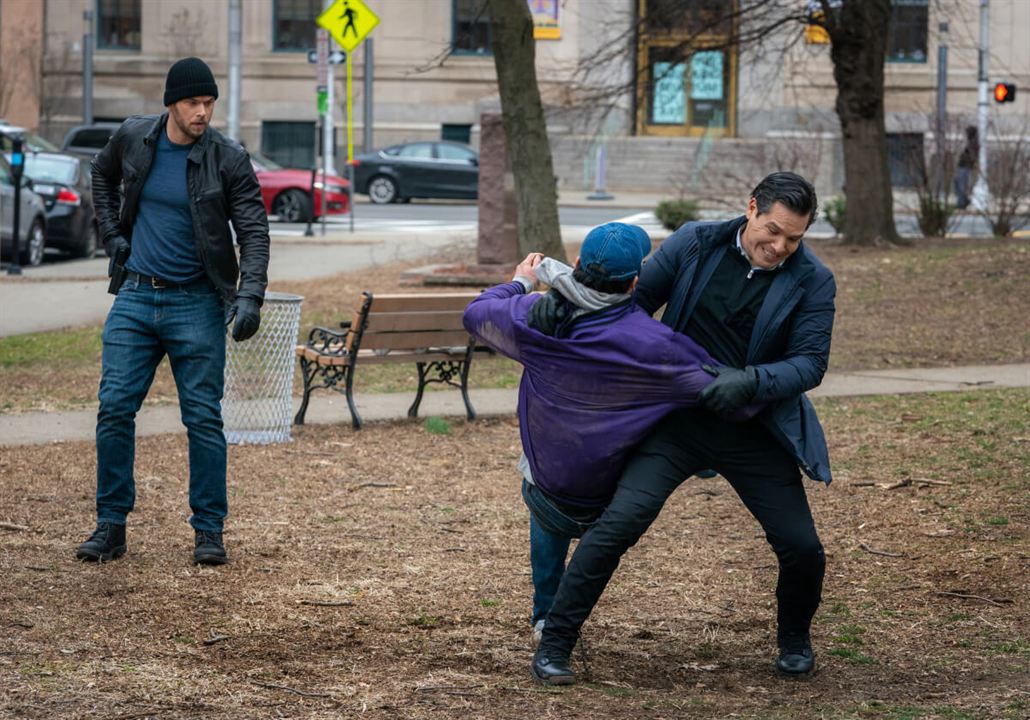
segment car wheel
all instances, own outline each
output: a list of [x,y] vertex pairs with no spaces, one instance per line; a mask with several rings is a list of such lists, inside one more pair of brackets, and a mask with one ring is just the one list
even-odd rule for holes
[[29,234],[21,251],[19,261],[24,266],[38,266],[42,263],[45,249],[45,234],[43,225],[41,221],[37,219],[32,224]]
[[309,196],[301,190],[293,189],[284,192],[277,196],[272,206],[272,212],[278,216],[281,222],[295,223],[308,221],[312,216],[312,205]]
[[368,186],[368,192],[370,200],[376,204],[388,204],[398,200],[398,188],[396,182],[392,179],[383,175],[378,175],[371,179]]
[[77,256],[83,258],[92,258],[96,255],[98,247],[98,231],[96,226],[91,221],[87,226],[84,239],[77,252]]

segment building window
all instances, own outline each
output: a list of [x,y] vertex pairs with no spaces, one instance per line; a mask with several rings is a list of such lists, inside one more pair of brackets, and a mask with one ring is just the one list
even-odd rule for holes
[[315,21],[324,10],[324,0],[274,0],[273,11],[273,51],[307,51],[316,47],[316,26]]
[[[262,121],[261,148],[262,154],[279,164],[289,168],[309,169],[315,166],[316,146],[316,124],[312,121]],[[322,133],[318,133],[320,139]]]
[[97,7],[97,47],[101,49],[131,50],[140,51],[141,26],[141,0],[99,0]]
[[457,54],[471,54],[488,55],[492,54],[489,15],[486,0],[453,0],[453,14],[452,53]]
[[469,144],[471,139],[471,132],[472,126],[469,124],[443,124],[442,127],[441,139],[443,140]]
[[886,61],[891,62],[906,62],[925,63],[927,59],[928,11],[929,0],[892,0],[892,10],[888,35],[887,54]]
[[642,20],[638,59],[638,133],[654,135],[702,135],[731,136],[735,130],[735,93],[737,53],[729,41],[732,36],[735,3],[722,0],[638,0]]
[[887,133],[887,145],[888,165],[892,187],[917,187],[920,183],[920,179],[925,176],[924,137],[923,133]]

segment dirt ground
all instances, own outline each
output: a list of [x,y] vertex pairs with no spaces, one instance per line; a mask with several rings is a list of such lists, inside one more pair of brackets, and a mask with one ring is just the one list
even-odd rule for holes
[[783,681],[773,673],[775,561],[756,525],[721,478],[689,481],[675,493],[651,531],[628,555],[586,628],[574,665],[583,681],[569,689],[543,689],[530,679],[528,527],[513,467],[520,447],[514,418],[435,425],[401,423],[299,428],[291,445],[230,448],[229,566],[200,569],[191,566],[184,436],[141,439],[137,456],[138,495],[125,558],[101,566],[75,562],[72,549],[92,529],[94,460],[89,442],[4,449],[0,462],[0,717],[23,718],[553,718],[1024,718],[1030,716],[1030,532],[1030,390],[819,401],[837,474],[831,487],[806,484],[829,560],[824,599],[813,633],[820,670],[808,681]]

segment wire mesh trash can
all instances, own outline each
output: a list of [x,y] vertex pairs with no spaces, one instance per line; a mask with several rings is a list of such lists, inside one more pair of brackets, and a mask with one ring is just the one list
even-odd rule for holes
[[231,339],[231,324],[228,328],[225,375],[225,390],[222,405],[224,433],[229,444],[265,444],[291,441],[292,400],[295,348],[299,330],[302,296],[266,291],[261,313],[261,322],[258,332],[246,341],[236,342]]

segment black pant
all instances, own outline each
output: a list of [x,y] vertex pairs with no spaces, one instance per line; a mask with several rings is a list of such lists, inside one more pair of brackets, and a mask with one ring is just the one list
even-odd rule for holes
[[778,638],[781,644],[806,635],[820,600],[825,561],[796,462],[757,420],[734,424],[699,409],[672,412],[651,432],[629,461],[610,505],[598,521],[584,534],[567,568],[547,620],[540,649],[551,657],[567,657],[577,641],[580,629],[600,597],[625,552],[634,545],[658,515],[668,497],[689,475],[710,467],[726,477],[748,509],[761,524],[779,561],[778,599]]

